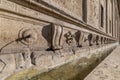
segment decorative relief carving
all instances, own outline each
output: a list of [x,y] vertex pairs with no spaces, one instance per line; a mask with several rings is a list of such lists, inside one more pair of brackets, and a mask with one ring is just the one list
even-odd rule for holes
[[15,55],[15,59],[16,69],[18,70],[24,68],[24,64],[25,64],[23,56],[24,55],[20,53],[16,53]]
[[101,37],[101,44],[103,44],[103,37]]
[[51,24],[52,28],[52,48],[53,50],[57,50],[62,49],[62,39],[61,41],[62,37],[61,39],[63,32],[63,27],[61,25]]
[[90,34],[88,35],[89,45],[90,46],[92,46],[92,40],[93,36],[94,35]]
[[24,28],[22,29],[21,29],[19,33],[19,37],[18,41],[22,42],[23,44],[28,45],[34,43],[37,39],[37,33],[35,29],[33,28]]
[[[73,43],[77,43],[73,45],[77,46],[75,47],[92,46],[97,45],[104,44],[109,41],[107,40],[106,39],[106,38],[95,34],[86,32],[79,30],[75,32],[74,30],[69,30],[66,34],[63,34],[63,29],[64,28],[60,25],[56,24],[52,24],[48,27],[50,27],[50,32],[51,36],[50,34],[51,39],[50,37],[51,42],[50,40],[51,47],[50,45],[50,50],[59,50],[63,48],[63,45],[64,37],[62,41],[62,36],[64,35],[65,39],[66,37],[66,42],[70,47],[72,44]],[[75,41],[77,42],[74,42]]]
[[2,73],[6,66],[6,63],[2,60],[0,58],[0,73]]
[[19,53],[15,54],[15,59],[16,65],[16,69],[19,69],[17,70],[28,68],[32,66],[33,65],[31,55],[32,57],[32,53],[29,48],[25,48],[25,51],[23,53]]
[[84,42],[84,32],[79,31],[75,34],[79,34],[78,37],[79,38],[78,41],[78,47],[82,47],[82,46]]
[[106,44],[106,38],[104,36],[104,44]]
[[[67,30],[68,32],[65,34],[63,34],[67,36],[65,36],[66,38],[66,42],[69,46],[73,45],[70,43],[76,43],[78,44],[73,44],[77,47],[90,46],[96,45],[103,44],[111,42],[111,39],[109,39],[105,37],[100,36],[95,34],[86,32],[79,30],[70,30],[69,28],[69,31]],[[63,43],[61,42],[65,40],[62,40],[63,32],[63,26],[56,24],[51,24],[42,28],[42,33],[41,37],[42,36],[48,41],[49,45],[47,48],[49,47],[51,51],[52,50],[59,50],[63,48]],[[18,41],[26,45],[30,45],[35,43],[35,42],[39,40],[38,37],[38,30],[37,30],[34,28],[28,27],[30,28],[24,28],[20,30],[18,35],[18,39],[14,41]],[[5,48],[7,46],[10,44],[6,45],[5,44]],[[45,33],[49,31],[49,33],[45,34]],[[4,45],[2,49],[1,47],[1,51],[4,47]],[[67,28],[64,28],[65,31]],[[77,40],[76,41],[76,42],[73,41]],[[34,65],[34,62],[33,63]]]
[[82,31],[78,31],[76,32],[77,38],[80,38],[78,39],[80,40],[76,39],[78,47],[86,46],[89,45],[89,46],[96,45],[103,44],[103,37],[96,35],[97,34],[87,33]]
[[71,45],[72,42],[73,44],[74,35],[70,32],[72,31],[67,31],[69,32],[65,34],[67,44],[70,45]]
[[97,35],[93,34],[92,43],[94,45],[96,45],[96,36]]
[[112,42],[111,41],[111,40],[105,37],[94,34],[81,31],[78,31],[75,33],[76,37],[75,35],[77,45],[78,47],[87,46],[89,45],[90,46],[104,44]]
[[79,31],[75,32],[75,39],[77,47],[82,47],[79,45],[80,33],[82,33],[78,30]]
[[100,36],[99,36],[95,34],[93,34],[93,40],[92,38],[93,45],[97,45],[101,44],[101,40]]
[[101,36],[99,36],[98,45],[101,45]]
[[96,35],[96,45],[99,45],[99,37],[100,36]]
[[106,44],[110,41],[108,40],[110,39],[106,38]]
[[[89,40],[88,41],[88,36],[89,34],[85,32],[80,31],[79,34],[80,34],[79,41],[79,47],[85,46],[89,44],[88,42]],[[90,36],[89,37],[90,39]]]
[[84,32],[79,31],[77,32],[76,33],[77,36],[75,37],[78,37],[78,47],[82,47],[84,42]]

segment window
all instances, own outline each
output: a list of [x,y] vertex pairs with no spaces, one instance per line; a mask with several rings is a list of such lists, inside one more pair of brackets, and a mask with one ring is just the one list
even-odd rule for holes
[[106,0],[106,33],[110,32],[108,30],[108,2]]
[[82,10],[83,20],[85,22],[87,22],[87,0],[82,0],[82,8],[83,6]]
[[111,30],[112,24],[111,20],[109,20],[109,30],[110,34],[111,32],[112,28]]
[[102,25],[100,25],[103,29],[104,25],[104,9],[102,5],[101,6],[101,15],[100,24]]

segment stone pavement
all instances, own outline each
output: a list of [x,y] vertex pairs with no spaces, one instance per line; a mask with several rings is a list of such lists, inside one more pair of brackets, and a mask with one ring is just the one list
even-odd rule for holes
[[119,46],[104,60],[102,61],[104,62],[101,62],[88,76],[83,80],[120,80],[120,46]]

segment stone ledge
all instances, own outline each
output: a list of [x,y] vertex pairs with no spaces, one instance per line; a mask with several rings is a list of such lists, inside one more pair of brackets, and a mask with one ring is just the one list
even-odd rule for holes
[[[72,80],[81,80],[96,66],[114,49],[117,44],[111,44],[97,48],[93,50],[94,49],[89,49],[91,50],[81,52],[79,51],[76,52],[76,55],[72,55],[70,59],[67,59],[67,61],[62,60],[60,63],[57,61],[55,60],[57,59],[54,60],[52,65],[47,67],[43,66],[44,67],[36,66],[32,66],[32,70],[31,68],[29,69],[23,70],[19,72],[16,72],[7,78],[6,80],[40,80],[38,79],[43,80],[56,80],[60,79],[65,80],[71,79]],[[59,59],[61,60],[62,58],[58,58],[59,61]],[[31,72],[33,71],[34,73],[32,74]],[[48,61],[47,61],[48,63],[50,62]],[[62,63],[63,62],[63,64],[59,64]]]
[[119,49],[120,51],[120,46],[118,46],[106,59],[93,70],[84,80],[120,80],[120,62],[119,64],[120,60],[120,54]]

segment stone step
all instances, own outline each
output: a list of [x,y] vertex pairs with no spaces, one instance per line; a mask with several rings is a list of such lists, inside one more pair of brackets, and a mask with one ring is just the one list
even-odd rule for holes
[[120,46],[118,46],[110,55],[97,66],[84,80],[120,80]]

